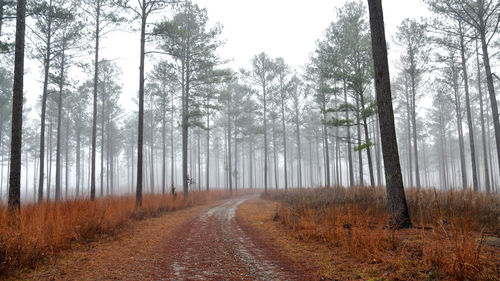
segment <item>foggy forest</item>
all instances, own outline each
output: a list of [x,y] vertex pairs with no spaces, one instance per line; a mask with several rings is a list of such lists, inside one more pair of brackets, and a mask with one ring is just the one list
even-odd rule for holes
[[[390,0],[363,0],[329,1],[324,12],[327,22],[317,30],[318,37],[310,40],[308,54],[299,53],[303,34],[300,30],[283,55],[264,49],[248,54],[244,48],[228,50],[235,39],[225,33],[233,6],[202,0],[0,0],[0,279],[25,280],[500,280],[500,124],[496,93],[500,85],[500,2],[496,0],[411,0],[406,5],[420,8],[410,17],[394,19],[398,11]],[[295,21],[308,27],[314,23],[307,9],[321,3],[274,2],[246,4],[264,10],[277,4],[281,11],[272,15],[278,27],[286,28],[287,5],[304,11]],[[268,13],[250,15],[255,22],[238,23],[259,31]],[[213,11],[229,17],[224,24],[210,17]]]

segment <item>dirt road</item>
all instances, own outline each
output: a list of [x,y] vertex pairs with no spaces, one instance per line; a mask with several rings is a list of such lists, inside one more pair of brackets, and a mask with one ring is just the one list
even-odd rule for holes
[[226,200],[222,204],[203,211],[193,219],[178,229],[175,235],[171,236],[166,243],[165,258],[159,266],[164,271],[157,273],[158,278],[164,280],[293,280],[298,278],[283,268],[270,252],[265,249],[259,249],[236,221],[235,215],[238,205],[251,198],[255,198],[258,195],[248,195]]

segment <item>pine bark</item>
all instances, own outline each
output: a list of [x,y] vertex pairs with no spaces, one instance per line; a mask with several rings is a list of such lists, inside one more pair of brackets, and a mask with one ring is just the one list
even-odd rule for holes
[[16,23],[16,30],[14,68],[13,98],[12,111],[11,151],[9,183],[9,188],[8,209],[11,214],[8,218],[15,218],[12,213],[19,211],[21,203],[20,197],[21,193],[21,176],[22,132],[23,93],[24,79],[25,26],[26,0],[17,0]]
[[382,144],[385,174],[387,182],[387,194],[389,211],[391,215],[390,223],[392,227],[398,228],[411,227],[411,221],[406,201],[401,172],[394,120],[394,115],[392,103],[389,69],[387,55],[387,47],[385,39],[385,35],[382,5],[381,0],[368,0],[369,8],[374,68],[376,93],[379,117],[380,121],[380,130],[383,137]]

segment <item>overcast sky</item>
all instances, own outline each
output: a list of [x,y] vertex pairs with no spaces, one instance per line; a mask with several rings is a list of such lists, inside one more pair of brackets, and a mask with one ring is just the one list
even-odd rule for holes
[[[242,67],[249,67],[251,58],[261,52],[266,52],[272,57],[282,56],[288,64],[299,71],[314,50],[316,40],[321,38],[329,23],[335,20],[335,8],[342,6],[347,1],[341,0],[255,0],[251,1],[235,0],[196,0],[200,6],[207,8],[211,23],[219,22],[223,25],[222,38],[227,42],[220,51],[220,56],[224,59],[231,59],[229,66],[236,70]],[[102,41],[101,58],[114,59],[121,68],[123,74],[122,79],[123,91],[120,101],[120,105],[129,109],[136,109],[132,99],[137,96],[138,86],[139,44],[139,34],[134,33],[114,32]],[[416,18],[428,16],[429,12],[422,0],[383,0],[387,39],[390,45],[396,28],[405,17]],[[32,106],[41,93],[40,79],[36,79],[40,72],[39,68],[32,65],[29,70],[30,83],[27,88],[29,98],[29,105]],[[394,47],[390,54],[390,62],[395,61],[397,58]],[[152,63],[150,59],[147,63],[146,70],[151,69]]]

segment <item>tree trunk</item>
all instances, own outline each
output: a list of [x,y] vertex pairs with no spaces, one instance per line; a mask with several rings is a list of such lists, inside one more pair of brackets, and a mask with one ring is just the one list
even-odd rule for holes
[[[101,96],[101,147],[101,164],[100,169],[101,167],[100,178],[100,197],[104,197],[104,145],[105,141],[104,136],[105,127],[104,123],[105,119],[105,94],[104,90]],[[103,83],[105,82],[104,80]]]
[[162,96],[162,194],[165,194],[166,190],[166,109],[166,92],[165,87],[163,87]]
[[[324,150],[325,156],[325,183],[327,187],[330,187],[330,168],[329,147],[328,134],[327,125],[323,124],[324,145],[325,151]],[[322,109],[323,116],[323,120],[327,121],[326,110],[326,102],[327,101],[323,100]]]
[[100,21],[101,0],[96,0],[96,22],[95,51],[94,74],[93,97],[93,112],[92,135],[92,140],[91,179],[90,196],[91,200],[95,200],[96,186],[95,180],[96,176],[96,149],[97,127],[97,91],[98,81],[99,63],[99,59]]
[[284,100],[283,79],[280,79],[280,83],[281,103],[281,107],[282,123],[283,137],[284,157],[284,178],[285,190],[289,189],[288,188],[287,167],[287,154],[286,137],[285,116],[284,104]]
[[140,49],[140,57],[139,80],[139,101],[138,124],[138,148],[137,167],[136,202],[136,207],[142,207],[143,169],[143,139],[144,117],[144,75],[145,53],[145,32],[147,16],[146,13],[146,0],[142,0],[142,9],[141,26]]
[[[39,185],[39,189],[38,200],[40,203],[43,199],[44,166],[45,140],[45,126],[46,112],[46,108],[48,93],[48,86],[49,72],[51,56],[52,22],[52,15],[49,13],[47,28],[47,35],[46,52],[44,60],[44,79],[42,99],[42,108],[40,130],[40,166]],[[52,11],[52,0],[50,0],[49,5],[49,10]]]
[[[367,155],[367,159],[369,168],[369,172],[371,188],[375,186],[374,176],[372,159],[370,145],[367,145],[366,149]],[[365,143],[367,144],[371,143],[370,142],[367,119],[364,115],[363,118],[363,123],[365,138]],[[365,109],[365,105],[364,98],[363,94],[360,94],[361,103],[361,107],[364,112]]]
[[375,84],[376,92],[381,134],[384,138],[382,145],[385,175],[387,182],[387,194],[389,211],[391,215],[390,223],[392,227],[399,228],[408,227],[412,226],[406,202],[402,179],[396,135],[392,102],[389,70],[387,56],[387,48],[386,43],[381,0],[368,0],[369,8],[373,58],[374,62]]
[[64,83],[64,79],[65,57],[65,53],[64,38],[63,42],[61,58],[59,82],[58,108],[56,145],[56,181],[55,200],[57,201],[61,199],[61,136],[62,130],[61,125],[62,117],[62,102],[63,96],[62,98]]
[[[348,159],[349,179],[349,186],[352,187],[354,186],[354,172],[353,165],[352,152],[351,137],[350,126],[346,126],[347,138],[347,149]],[[347,92],[347,87],[346,82],[347,81],[343,80],[343,85],[344,99],[346,104],[348,103]],[[346,120],[349,120],[349,112],[350,111],[346,110],[345,115]]]
[[460,45],[461,61],[463,73],[464,86],[466,101],[467,121],[468,125],[470,148],[472,169],[473,187],[474,191],[478,191],[477,167],[476,162],[475,142],[474,139],[473,127],[471,111],[469,92],[468,77],[465,53],[464,32],[463,34],[462,23],[460,20],[459,24],[460,32]]
[[273,158],[274,168],[275,186],[276,191],[278,188],[279,182],[278,178],[277,165],[277,160],[276,147],[276,143],[275,124],[275,119],[273,119],[272,122],[272,129],[273,147]]
[[155,188],[154,183],[155,185],[154,169],[155,165],[154,164],[154,154],[155,156],[154,149],[154,125],[153,121],[154,117],[154,113],[152,103],[153,103],[152,99],[152,95],[151,93],[150,104],[151,115],[150,120],[150,154],[149,158],[150,162],[150,175],[151,193],[155,194]]
[[210,113],[208,108],[207,116],[207,120],[206,124],[207,128],[206,133],[206,157],[205,161],[206,167],[206,191],[209,191],[210,169],[210,123]]
[[486,133],[484,121],[484,116],[483,101],[481,81],[480,65],[479,54],[478,43],[476,39],[476,51],[477,73],[478,93],[480,105],[481,132],[482,136],[483,156],[484,173],[485,189],[487,194],[491,193],[490,192],[490,180],[488,160],[488,155],[486,141]]
[[174,162],[175,164],[174,157],[175,156],[174,149],[174,140],[173,136],[174,126],[174,107],[173,103],[174,97],[174,91],[171,91],[170,102],[171,106],[170,111],[170,138],[171,158],[171,191],[172,195],[175,195],[174,178]]
[[[362,149],[358,149],[358,153],[359,171],[359,178],[360,180],[359,185],[364,186],[364,179],[363,166]],[[360,114],[359,110],[357,110],[356,114],[357,130],[358,146],[359,148],[362,144],[361,133],[361,124],[360,126],[361,121]],[[360,100],[356,99],[356,108],[360,109],[359,108],[359,101]]]
[[297,150],[298,164],[298,183],[299,189],[302,188],[302,168],[301,149],[301,138],[300,134],[299,115],[299,109],[297,105],[295,108],[296,123],[295,121],[296,129],[296,134],[297,146],[298,152]]
[[47,199],[49,202],[50,198],[51,191],[52,167],[52,155],[53,157],[52,148],[52,142],[53,124],[53,120],[50,120],[48,142],[49,142],[48,159],[48,164],[47,187]]
[[231,148],[231,137],[232,139],[231,132],[231,119],[230,115],[231,109],[231,97],[227,105],[227,110],[228,114],[227,119],[227,140],[228,158],[227,156],[228,162],[228,169],[227,167],[228,173],[228,184],[230,193],[232,194],[232,166],[231,159],[232,161]]
[[15,55],[14,66],[13,100],[12,107],[12,120],[11,143],[11,153],[9,183],[9,190],[8,207],[10,214],[9,219],[12,219],[12,223],[16,224],[18,220],[14,221],[17,216],[12,215],[12,213],[20,211],[21,179],[21,162],[22,130],[23,95],[24,68],[25,36],[25,24],[26,0],[17,0],[16,23]]
[[465,164],[465,154],[463,133],[462,122],[462,110],[458,90],[458,75],[457,70],[453,64],[452,68],[453,76],[453,86],[455,101],[455,106],[457,122],[458,135],[459,139],[459,145],[460,161],[461,171],[462,187],[464,190],[467,186],[467,174]]
[[408,149],[407,148],[408,158],[408,187],[413,187],[413,171],[412,150],[412,136],[411,138],[412,133],[411,118],[413,110],[412,109],[412,103],[410,103],[410,96],[407,78],[406,73],[405,75],[405,91],[407,118],[407,130],[408,136],[407,134],[408,141],[407,145]]
[[68,199],[69,179],[69,133],[69,120],[66,120],[66,129],[65,148],[65,199]]
[[[78,118],[76,128],[76,191],[75,198],[79,197],[80,190],[81,166],[81,159],[80,161],[81,155],[81,127],[81,121],[78,116]],[[83,189],[83,184],[82,187]]]
[[266,86],[265,81],[262,85],[263,91],[263,104],[264,110],[263,114],[264,124],[264,185],[265,193],[267,193],[268,181],[268,151],[267,146],[268,148],[267,137],[267,114],[266,93]]

